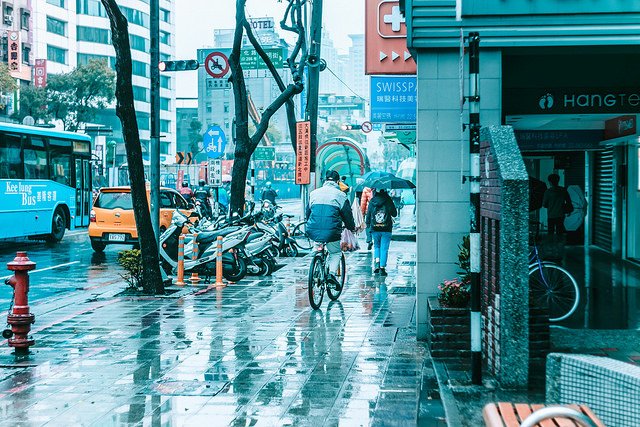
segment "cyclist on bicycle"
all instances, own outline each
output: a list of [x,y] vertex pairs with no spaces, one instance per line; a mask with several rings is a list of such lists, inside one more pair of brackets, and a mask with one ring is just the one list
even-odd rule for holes
[[310,193],[306,215],[307,219],[307,235],[316,242],[325,244],[329,254],[327,259],[332,280],[337,284],[339,283],[335,276],[339,267],[341,251],[341,244],[342,224],[351,231],[355,231],[355,223],[347,196],[339,187],[340,176],[337,171],[330,170],[326,173],[324,185]]

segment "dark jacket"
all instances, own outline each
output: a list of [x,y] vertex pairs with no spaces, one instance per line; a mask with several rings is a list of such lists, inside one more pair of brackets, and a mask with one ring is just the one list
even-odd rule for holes
[[[387,193],[377,192],[368,205],[365,223],[373,232],[377,231],[384,232],[391,232],[393,227],[393,222],[392,217],[396,217],[398,213],[395,205],[390,196]],[[389,215],[384,228],[376,228],[372,227],[374,221],[373,217],[378,207],[386,204],[386,208]]]
[[566,200],[570,201],[570,197],[566,189],[560,186],[552,186],[546,190],[543,197],[543,207],[547,208],[547,217],[552,219],[557,218],[565,218],[565,212],[563,208]]
[[306,227],[307,233],[312,240],[325,243],[330,242],[340,241],[342,232],[342,223],[344,222],[346,228],[352,231],[355,231],[355,224],[348,199],[345,193],[341,192],[337,183],[330,181],[326,181],[323,186],[311,192],[306,214],[308,222]]
[[210,194],[208,189],[204,186],[200,186],[194,191],[194,195],[196,199],[203,201],[207,201]]
[[262,193],[262,200],[267,200],[271,202],[272,204],[276,205],[276,201],[277,193],[276,191],[270,188],[265,190]]

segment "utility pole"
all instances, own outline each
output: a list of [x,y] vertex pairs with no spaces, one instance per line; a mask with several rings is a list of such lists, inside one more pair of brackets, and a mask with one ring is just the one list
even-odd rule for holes
[[470,32],[469,37],[469,121],[470,177],[470,262],[471,284],[471,352],[472,383],[476,385],[482,385],[481,332],[482,331],[481,318],[480,258],[480,131],[481,127],[480,122],[479,62],[479,47],[480,37],[478,32]]
[[160,44],[159,40],[160,28],[160,15],[159,0],[150,0],[150,98],[151,102],[150,109],[150,181],[150,191],[151,219],[155,237],[156,243],[159,244],[159,218],[160,196],[160,82],[160,71],[159,67],[160,59]]
[[[306,120],[310,121],[311,146],[310,149],[311,156],[310,161],[311,185],[315,185],[316,166],[316,152],[318,144],[317,137],[318,105],[319,85],[321,65],[322,8],[323,4],[322,0],[314,0],[312,5],[310,25],[309,50],[307,74],[308,75],[307,94]],[[302,189],[302,194],[303,218],[308,202],[309,185],[305,185]]]

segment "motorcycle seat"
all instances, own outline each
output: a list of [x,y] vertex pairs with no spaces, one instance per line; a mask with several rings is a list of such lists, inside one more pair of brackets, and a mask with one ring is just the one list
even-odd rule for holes
[[264,236],[264,233],[260,232],[256,232],[256,233],[251,234],[248,238],[246,242],[249,243],[255,240]]
[[209,232],[205,232],[199,233],[197,238],[197,242],[202,244],[211,243],[217,240],[217,237],[220,236],[224,237],[240,229],[236,227],[227,227],[227,228],[220,230]]

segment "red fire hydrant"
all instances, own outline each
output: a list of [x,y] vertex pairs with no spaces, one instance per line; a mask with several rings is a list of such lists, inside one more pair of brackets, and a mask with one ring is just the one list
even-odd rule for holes
[[8,338],[9,346],[14,347],[16,356],[28,355],[30,346],[34,345],[35,341],[28,336],[31,328],[31,324],[35,322],[35,316],[31,312],[28,304],[29,278],[28,271],[36,269],[36,263],[29,260],[26,252],[17,252],[15,259],[7,264],[9,270],[14,271],[14,275],[4,282],[14,288],[14,300],[12,309],[8,315],[8,324],[11,325],[12,336]]

